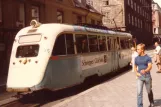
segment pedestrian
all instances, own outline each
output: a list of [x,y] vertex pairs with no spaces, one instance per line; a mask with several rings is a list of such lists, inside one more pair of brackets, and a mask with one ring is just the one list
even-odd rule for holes
[[161,73],[161,48],[158,43],[159,42],[155,42],[155,47],[156,47],[154,52],[155,54],[155,61],[158,68],[158,69],[157,73]]
[[132,72],[134,72],[135,59],[138,55],[137,51],[136,53],[136,48],[134,47],[131,48],[132,52],[131,61],[130,65],[132,65]]
[[154,107],[153,93],[152,90],[152,78],[150,72],[150,71],[152,68],[152,61],[150,57],[146,54],[145,53],[145,45],[141,43],[142,44],[138,44],[137,47],[138,56],[135,59],[135,64],[134,69],[138,78],[137,81],[137,107],[143,107],[143,85],[145,84],[146,89],[148,94],[148,98],[150,103],[149,107]]

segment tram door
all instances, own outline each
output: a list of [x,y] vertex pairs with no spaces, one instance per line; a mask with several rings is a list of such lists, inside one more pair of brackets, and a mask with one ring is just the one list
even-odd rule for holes
[[111,44],[110,42],[111,46],[111,66],[113,71],[117,70],[119,65],[118,58],[118,44],[117,46],[118,42],[117,44],[117,38],[111,37],[110,40]]

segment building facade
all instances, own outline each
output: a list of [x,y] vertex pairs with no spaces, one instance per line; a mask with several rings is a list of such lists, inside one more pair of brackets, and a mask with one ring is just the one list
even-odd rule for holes
[[153,2],[152,5],[152,15],[153,29],[153,34],[161,34],[161,8],[160,7],[157,3]]
[[150,45],[152,42],[153,35],[152,30],[152,11],[151,7],[152,1],[150,0],[98,0],[89,0],[89,3],[98,10],[104,15],[103,20],[103,25],[115,30],[122,30],[128,32],[130,32],[133,36],[134,39],[135,37],[137,41],[135,42],[140,43],[145,43],[146,45]]
[[60,23],[73,24],[84,23],[101,24],[102,16],[99,12],[96,11],[93,7],[86,4],[86,0],[0,0],[0,60],[0,77],[2,74],[6,75],[8,70],[10,55],[14,38],[16,34],[22,27],[29,26],[31,19],[35,19],[41,23]]
[[35,19],[40,20],[44,20],[44,5],[43,0],[0,0],[0,60],[0,76],[2,75],[6,75],[8,70],[9,63],[11,50],[12,49],[12,45],[14,40],[14,38],[16,34],[21,28],[29,25],[30,24],[30,20],[34,18]]
[[[46,3],[45,11],[46,15],[46,22],[55,22],[62,23],[73,24],[82,23],[97,24],[101,24],[102,19],[102,15],[92,7],[93,6],[88,5],[86,0],[56,0],[54,1],[48,0]],[[50,11],[52,12],[47,12]]]

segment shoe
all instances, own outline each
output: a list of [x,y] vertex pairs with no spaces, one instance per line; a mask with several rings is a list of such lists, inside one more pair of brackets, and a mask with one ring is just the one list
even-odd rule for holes
[[151,107],[155,107],[154,104],[155,103],[152,103],[148,106]]

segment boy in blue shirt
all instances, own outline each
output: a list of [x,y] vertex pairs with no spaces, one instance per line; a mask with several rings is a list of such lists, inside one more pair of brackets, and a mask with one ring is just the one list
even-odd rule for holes
[[[145,53],[145,45],[141,43],[142,44],[138,44],[137,47],[138,56],[135,59],[134,71],[135,71],[138,78],[137,81],[137,107],[143,107],[143,85],[145,84],[148,95],[149,100],[150,104],[149,107],[154,107],[153,93],[152,90],[152,80],[151,76],[150,71],[152,67],[152,61],[150,57],[146,54]],[[137,68],[138,66],[138,70]]]

